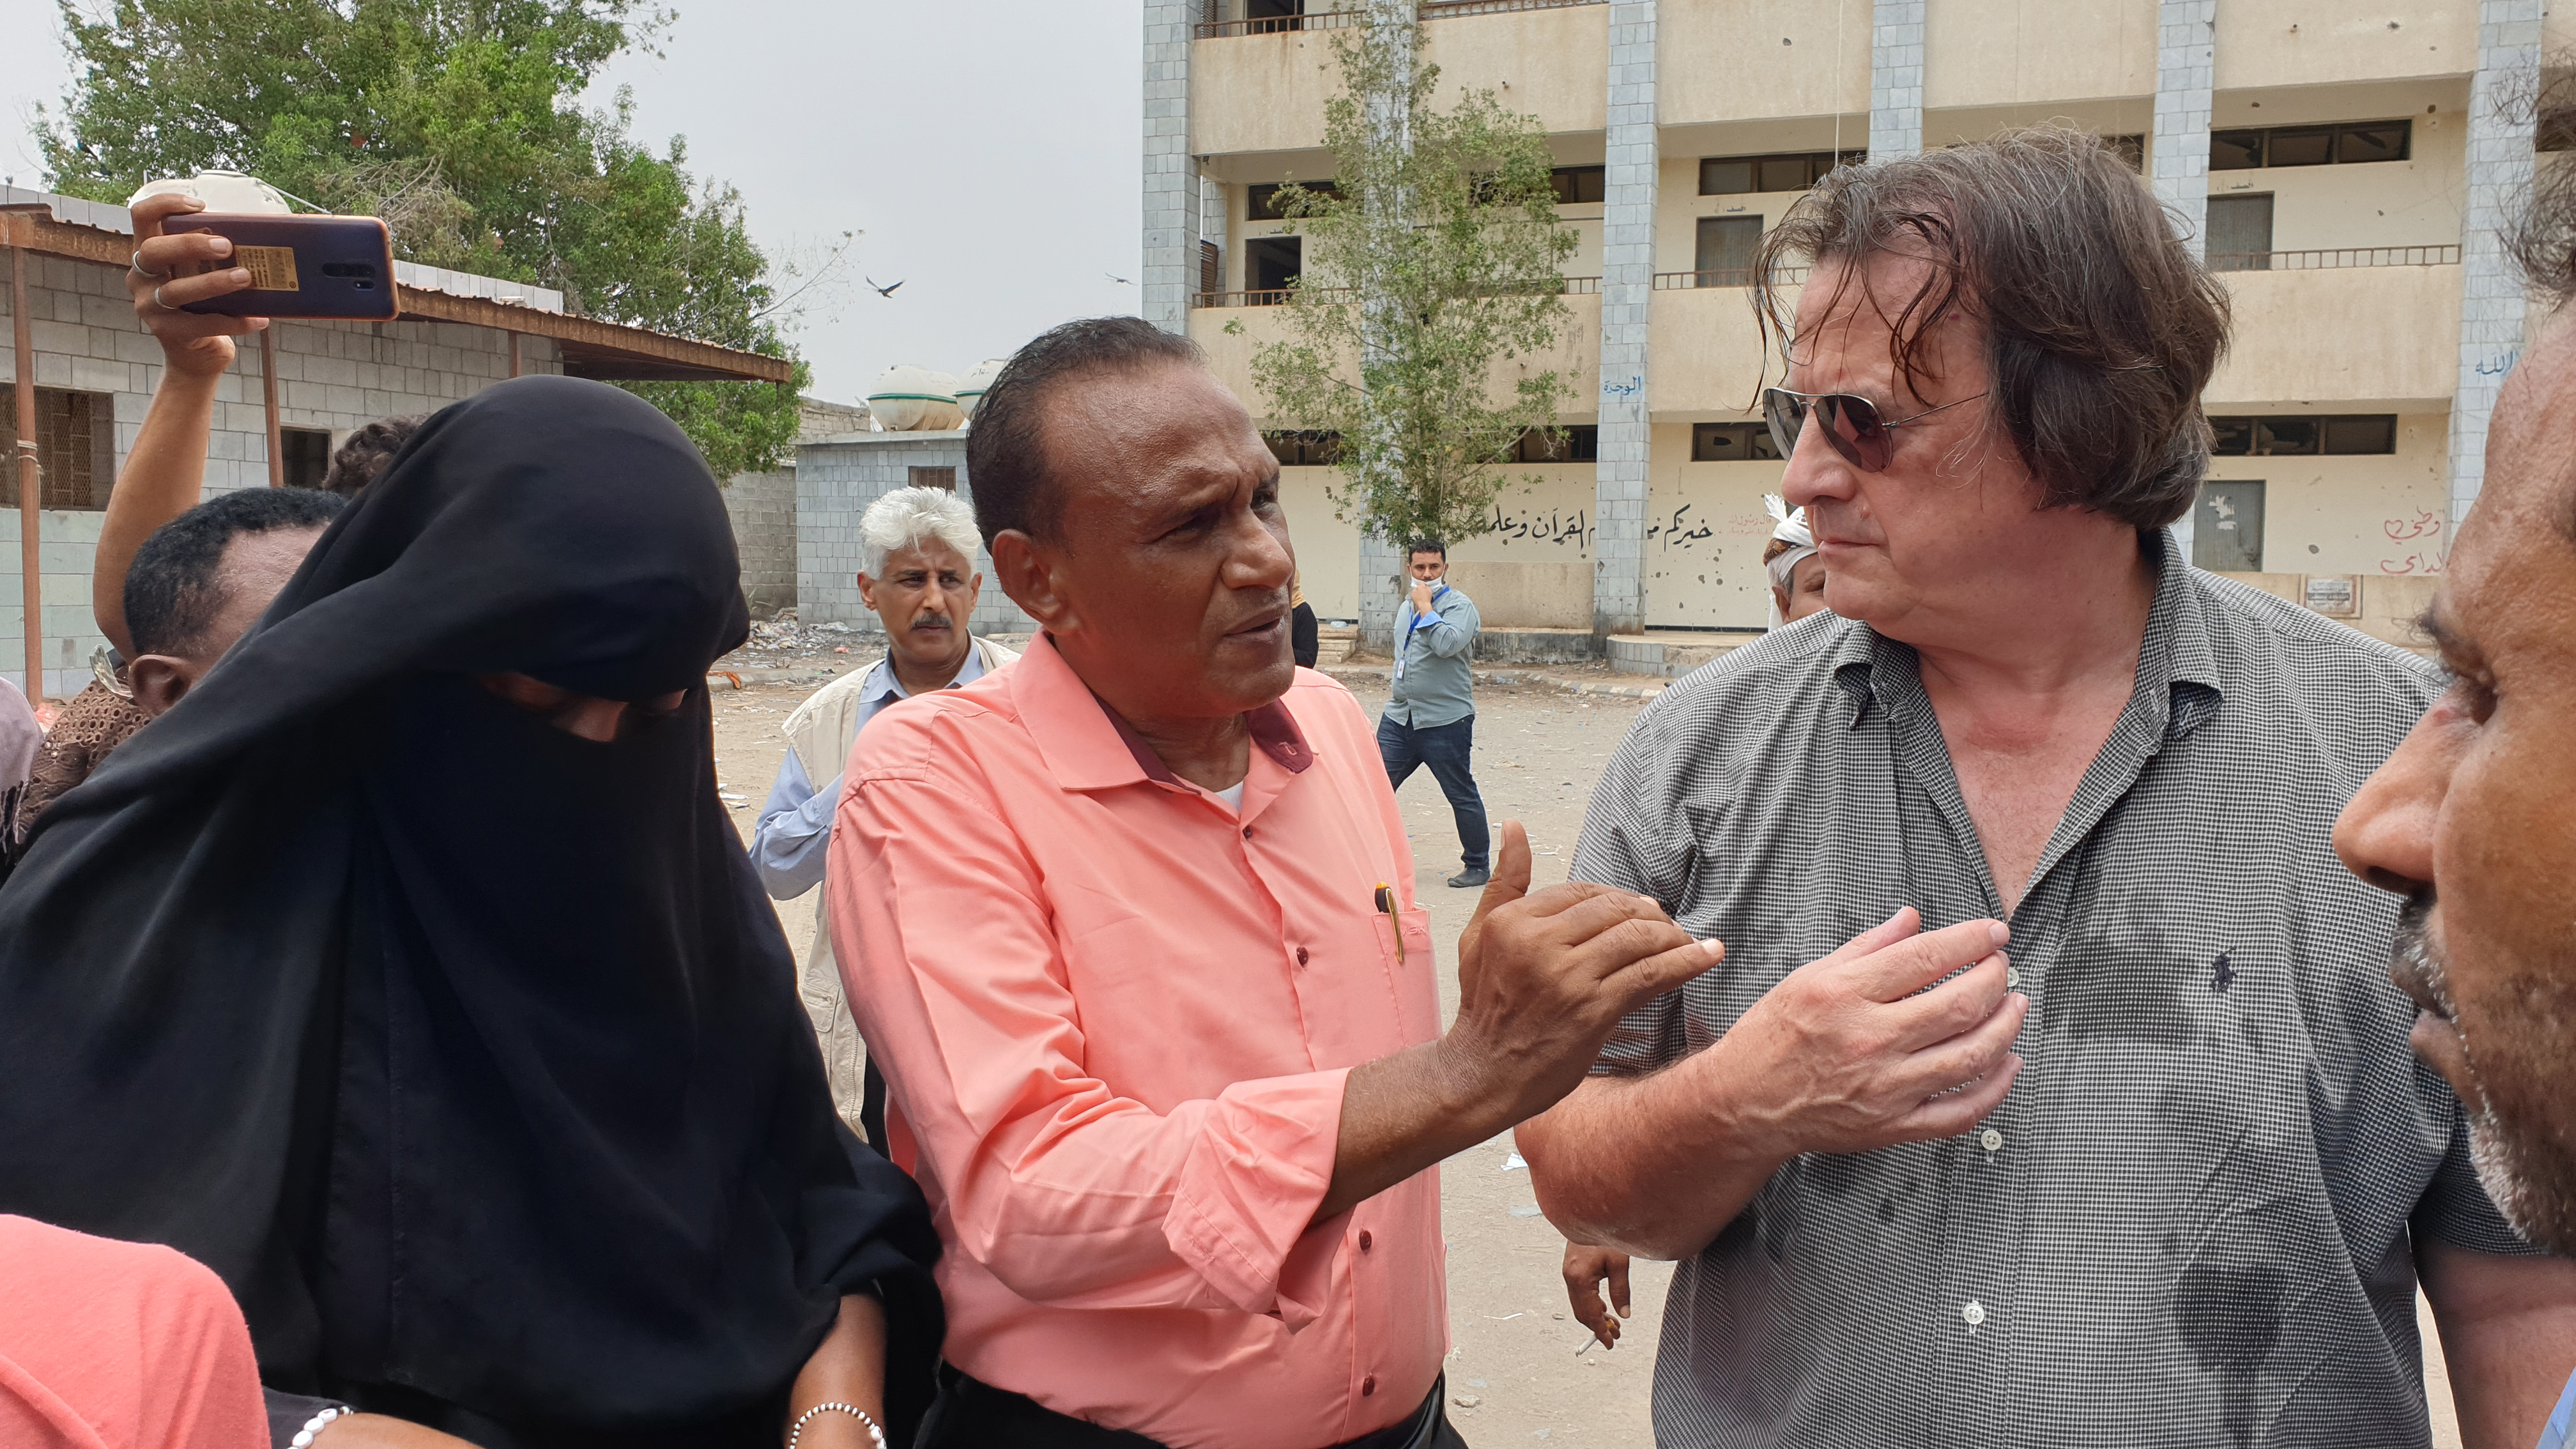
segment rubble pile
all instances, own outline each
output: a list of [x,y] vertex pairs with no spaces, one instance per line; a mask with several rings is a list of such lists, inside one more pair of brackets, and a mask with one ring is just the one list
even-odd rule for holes
[[824,679],[881,658],[885,647],[882,633],[835,621],[804,625],[790,608],[771,618],[752,622],[746,644],[716,662],[710,672],[716,676],[731,673],[765,681],[785,680],[790,677]]

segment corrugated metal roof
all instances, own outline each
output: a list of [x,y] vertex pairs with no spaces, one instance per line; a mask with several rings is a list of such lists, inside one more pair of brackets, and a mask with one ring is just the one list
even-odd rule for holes
[[[405,287],[561,314],[565,308],[563,294],[557,290],[469,273],[399,261],[395,262],[396,280]],[[134,228],[126,207],[0,184],[0,206],[45,205],[55,221],[130,236]]]

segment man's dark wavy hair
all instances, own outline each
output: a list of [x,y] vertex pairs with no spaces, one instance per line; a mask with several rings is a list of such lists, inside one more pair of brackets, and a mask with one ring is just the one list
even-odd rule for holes
[[[1929,325],[1955,312],[1971,317],[1985,329],[1991,412],[2052,506],[2079,506],[2147,530],[2171,523],[2188,513],[2206,468],[2213,438],[2199,402],[2228,340],[2227,295],[2185,248],[2170,218],[2126,160],[2100,138],[2063,127],[2010,130],[1992,139],[1832,171],[1765,236],[1758,261],[1756,301],[1766,333],[1786,359],[1791,345],[1793,270],[1805,265],[1903,254],[1930,264],[1912,296],[1880,299],[1894,323],[1893,363],[1910,389],[1932,380]],[[1860,280],[1851,268],[1835,284],[1848,289]]]
[[385,418],[365,424],[351,433],[335,452],[321,486],[324,491],[344,497],[354,497],[379,476],[426,419],[419,416]]
[[1156,366],[1204,366],[1204,355],[1190,339],[1161,329],[1137,316],[1079,319],[1054,327],[1020,348],[997,375],[978,404],[967,444],[967,480],[979,529],[988,549],[999,533],[1015,530],[1037,538],[1056,538],[1060,515],[1043,426],[1049,399],[1063,385],[1089,375],[1129,375]]

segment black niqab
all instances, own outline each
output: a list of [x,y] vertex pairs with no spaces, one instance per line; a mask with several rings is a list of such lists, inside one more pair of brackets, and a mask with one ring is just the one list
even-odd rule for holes
[[[746,634],[735,554],[718,491],[684,436],[645,402],[600,384],[539,377],[507,383],[439,413],[321,541],[264,619],[201,685],[56,806],[0,900],[0,1209],[116,1237],[167,1243],[216,1268],[242,1301],[271,1387],[346,1397],[502,1448],[591,1442],[775,1445],[787,1389],[848,1292],[879,1291],[890,1315],[889,1408],[905,1438],[940,1330],[927,1268],[937,1245],[916,1189],[837,1122],[784,941],[716,794],[704,669]],[[639,701],[689,691],[676,715],[631,717],[612,744],[576,738],[480,689],[472,674],[507,670],[603,698]]]

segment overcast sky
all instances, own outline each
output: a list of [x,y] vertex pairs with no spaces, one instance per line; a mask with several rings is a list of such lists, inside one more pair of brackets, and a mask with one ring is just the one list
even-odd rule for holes
[[[815,257],[844,230],[863,233],[849,250],[850,285],[796,339],[813,368],[815,395],[842,402],[862,397],[887,366],[908,361],[959,373],[1067,317],[1138,310],[1137,278],[1140,254],[1141,0],[1032,0],[991,8],[883,0],[676,0],[677,22],[659,39],[660,58],[632,53],[613,64],[593,99],[603,106],[620,83],[633,88],[636,135],[657,147],[672,134],[686,136],[691,171],[739,187],[756,237],[774,257]],[[35,103],[59,100],[68,77],[53,0],[0,0],[0,173],[41,185],[42,167],[28,133]],[[861,276],[904,285],[888,299],[859,286]]]

